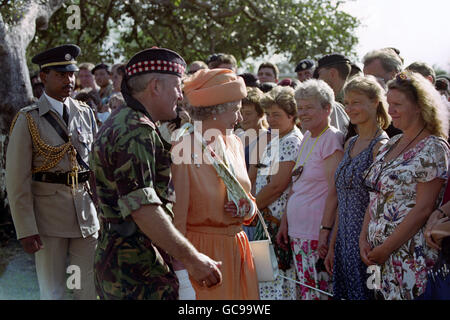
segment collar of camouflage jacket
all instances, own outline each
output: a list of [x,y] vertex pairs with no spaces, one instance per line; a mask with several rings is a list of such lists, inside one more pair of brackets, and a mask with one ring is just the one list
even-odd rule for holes
[[132,96],[130,91],[126,83],[126,81],[122,81],[121,88],[121,92],[125,101],[127,106],[137,111],[144,113],[150,120],[150,121],[154,123],[153,119],[152,118],[145,108],[138,100],[133,97]]

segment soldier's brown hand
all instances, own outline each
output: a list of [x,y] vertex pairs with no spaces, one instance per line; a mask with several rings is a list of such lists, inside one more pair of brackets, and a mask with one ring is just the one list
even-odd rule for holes
[[39,235],[34,235],[20,239],[21,244],[23,247],[25,252],[32,254],[38,251],[43,248],[43,244],[41,240]]

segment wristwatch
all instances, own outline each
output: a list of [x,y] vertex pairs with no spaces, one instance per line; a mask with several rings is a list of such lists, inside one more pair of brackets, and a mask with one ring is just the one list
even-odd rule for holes
[[323,229],[331,231],[332,229],[332,227],[326,227],[322,225],[320,225],[320,230],[324,230]]

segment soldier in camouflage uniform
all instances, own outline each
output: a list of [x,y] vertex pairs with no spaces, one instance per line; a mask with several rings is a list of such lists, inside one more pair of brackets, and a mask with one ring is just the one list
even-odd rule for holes
[[126,66],[126,75],[122,84],[122,93],[126,101],[126,106],[116,110],[100,129],[90,157],[90,163],[95,173],[96,178],[102,228],[95,259],[95,278],[97,292],[101,299],[177,299],[179,295],[179,281],[173,267],[175,258],[185,265],[187,270],[195,280],[207,286],[212,286],[221,282],[220,263],[198,252],[176,229],[172,223],[173,216],[172,207],[175,197],[170,170],[171,160],[169,151],[170,147],[160,137],[154,121],[175,119],[177,101],[182,98],[181,89],[181,78],[186,65],[183,59],[176,53],[167,49],[153,48],[138,52]]

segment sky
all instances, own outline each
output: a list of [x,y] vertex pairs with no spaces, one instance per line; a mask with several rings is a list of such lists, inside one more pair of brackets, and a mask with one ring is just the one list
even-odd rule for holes
[[395,47],[399,49],[401,55],[405,60],[405,67],[415,61],[423,61],[432,66],[436,65],[450,74],[450,38],[449,34],[450,0],[348,0],[341,9],[356,17],[361,21],[361,25],[356,31],[359,41],[356,51],[360,59],[368,52],[374,49],[386,47]]

